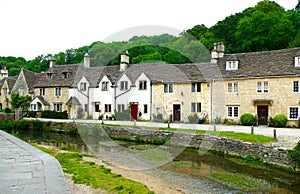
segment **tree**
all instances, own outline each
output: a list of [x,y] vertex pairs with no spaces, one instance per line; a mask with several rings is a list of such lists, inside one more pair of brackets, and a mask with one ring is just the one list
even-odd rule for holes
[[28,109],[30,105],[31,100],[31,96],[25,95],[27,96],[21,96],[18,94],[13,93],[11,97],[11,101],[12,109],[22,108],[24,110]]
[[295,8],[295,11],[300,12],[300,0],[298,0],[298,3]]

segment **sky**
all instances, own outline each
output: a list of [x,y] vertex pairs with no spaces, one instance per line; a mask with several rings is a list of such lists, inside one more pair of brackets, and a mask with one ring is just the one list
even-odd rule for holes
[[[0,56],[8,56],[23,57],[27,60],[31,60],[40,55],[54,54],[65,51],[66,49],[77,48],[99,41],[107,42],[114,41],[125,40],[133,36],[148,35],[167,33],[177,35],[183,30],[187,30],[198,24],[203,24],[208,27],[210,27],[229,16],[236,13],[241,12],[247,8],[255,6],[260,0],[175,0],[126,0],[51,0],[0,0]],[[273,0],[287,10],[293,9],[297,4],[298,0]]]

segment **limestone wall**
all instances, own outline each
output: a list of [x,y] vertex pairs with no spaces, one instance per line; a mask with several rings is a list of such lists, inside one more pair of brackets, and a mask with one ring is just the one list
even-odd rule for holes
[[187,141],[189,146],[199,148],[205,148],[211,150],[224,152],[226,154],[242,156],[251,156],[259,158],[264,161],[267,162],[281,165],[291,167],[293,166],[293,162],[289,160],[287,154],[287,150],[283,148],[278,147],[274,147],[258,144],[254,144],[237,140],[232,140],[227,138],[217,137],[206,135],[199,135],[184,133],[176,133],[168,131],[154,130],[143,129],[127,128],[119,127],[103,126],[103,128],[107,134],[113,137],[122,137],[126,136],[134,140],[139,133],[141,139],[152,141],[156,138],[162,139],[165,138],[169,138],[171,143],[179,144],[182,142],[184,145]]

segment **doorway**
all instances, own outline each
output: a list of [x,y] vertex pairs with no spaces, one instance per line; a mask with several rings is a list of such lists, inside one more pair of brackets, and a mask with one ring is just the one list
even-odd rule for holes
[[268,125],[268,106],[257,106],[258,123],[258,125]]
[[174,116],[173,121],[175,122],[178,121],[176,122],[180,122],[181,118],[181,112],[180,108],[181,110],[181,105],[179,104],[174,104],[173,107],[173,118]]
[[137,122],[138,116],[138,105],[137,104],[133,104],[129,107],[131,107],[131,118],[132,120],[136,120]]

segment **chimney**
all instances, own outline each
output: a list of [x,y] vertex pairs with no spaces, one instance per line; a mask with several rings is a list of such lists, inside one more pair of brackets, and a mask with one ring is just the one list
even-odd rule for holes
[[55,64],[55,59],[53,58],[51,59],[50,60],[50,66],[48,67],[52,68],[53,68],[53,67]]
[[127,67],[128,69],[129,61],[129,56],[128,51],[124,51],[126,52],[122,52],[120,58],[120,71],[124,71],[122,72],[126,71]]
[[217,63],[219,59],[224,57],[224,54],[225,50],[224,43],[222,42],[218,42],[220,43],[214,43],[214,48],[211,53],[211,63],[213,64],[217,64]]
[[8,77],[8,70],[7,70],[5,65],[3,65],[1,70],[0,73],[0,80],[1,80],[6,77]]
[[90,57],[88,53],[87,52],[84,56],[84,67],[89,68],[90,66]]

